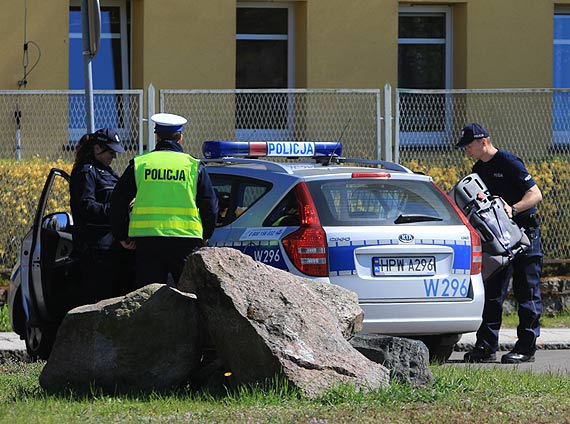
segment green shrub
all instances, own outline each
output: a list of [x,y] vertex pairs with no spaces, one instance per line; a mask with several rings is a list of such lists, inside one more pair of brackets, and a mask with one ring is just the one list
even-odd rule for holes
[[[552,260],[570,258],[570,233],[569,229],[570,193],[570,174],[567,170],[568,164],[561,158],[554,158],[550,160],[532,161],[526,161],[527,168],[541,190],[544,200],[539,204],[538,209],[542,219],[541,231],[543,248],[546,258]],[[437,185],[447,192],[464,176],[470,173],[472,161],[468,158],[464,158],[464,164],[463,169],[451,168],[443,162],[432,161],[428,163],[412,160],[403,164],[414,171],[423,173],[432,177]]]
[[[55,167],[71,173],[72,164],[59,160],[55,162],[48,162],[37,159],[24,161],[6,160],[0,160],[0,215],[3,219],[0,231],[0,269],[9,269],[13,266],[18,254],[21,240],[31,227],[36,211],[37,203],[42,191],[45,180],[51,168]],[[57,200],[48,205],[48,211],[63,210],[69,210],[69,199],[68,188],[63,186],[53,188],[58,192]]]

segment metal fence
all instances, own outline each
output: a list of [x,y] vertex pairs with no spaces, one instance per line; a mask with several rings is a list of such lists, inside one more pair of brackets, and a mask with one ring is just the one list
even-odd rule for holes
[[543,219],[543,247],[547,261],[570,260],[570,168],[568,161],[570,154],[570,89],[424,90],[410,90],[398,89],[396,95],[394,146],[395,161],[418,164],[420,168],[427,169],[444,180],[446,175],[438,175],[453,170],[454,175],[462,176],[470,173],[473,162],[461,151],[454,148],[464,124],[478,122],[486,127],[496,147],[512,152],[522,158],[542,191],[544,199],[538,207]]
[[160,110],[185,116],[189,119],[189,125],[185,129],[184,138],[187,151],[191,154],[201,156],[201,143],[206,140],[294,140],[343,141],[343,156],[355,157],[378,158],[381,141],[380,125],[381,121],[381,90],[341,90],[277,89],[275,90],[160,90]]
[[[544,199],[539,208],[544,220],[544,248],[547,260],[568,260],[570,256],[570,231],[568,223],[570,204],[570,167],[567,162],[570,151],[570,90],[395,90],[393,100],[391,88],[387,86],[379,90],[160,90],[159,97],[160,111],[179,114],[189,119],[184,136],[185,150],[201,158],[201,143],[206,140],[326,140],[343,142],[343,156],[373,159],[390,159],[434,172],[435,181],[450,181],[469,172],[473,161],[453,147],[463,126],[470,122],[481,122],[489,130],[496,145],[522,157],[543,191]],[[35,158],[48,162],[59,159],[71,165],[75,144],[85,130],[84,95],[82,91],[0,91],[0,163],[23,162]],[[117,128],[126,145],[127,153],[118,157],[112,166],[120,173],[130,158],[146,149],[143,140],[143,90],[138,90],[94,91],[95,126]],[[5,213],[0,228],[0,269],[9,269],[14,262],[21,238],[29,228],[39,193],[17,196],[18,203],[24,205],[13,218]],[[0,172],[0,200],[15,196],[12,183]],[[148,115],[153,113],[155,94],[151,85],[147,95]],[[153,148],[153,133],[147,131],[148,147]]]
[[[86,132],[84,91],[23,91],[0,91],[0,170],[0,209],[3,218],[0,224],[0,270],[12,268],[19,251],[20,240],[30,228],[46,174],[41,174],[46,167],[42,163],[71,167],[74,157],[74,147],[82,135]],[[95,128],[113,127],[119,134],[128,153],[117,156],[112,167],[120,173],[135,154],[143,151],[142,120],[143,90],[125,90],[103,91],[95,90],[94,94]]]
[[[86,131],[84,92],[79,90],[11,91],[0,91],[0,158],[17,160],[37,158],[41,159],[73,161],[75,144]],[[143,150],[142,135],[142,120],[143,90],[94,90],[94,115],[96,128],[110,127],[115,129],[121,137],[126,150],[131,157]],[[118,158],[118,162],[128,163],[128,158]]]

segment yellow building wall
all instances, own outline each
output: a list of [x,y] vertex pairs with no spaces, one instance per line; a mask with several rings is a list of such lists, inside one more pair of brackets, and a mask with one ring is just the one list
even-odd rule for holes
[[[137,80],[142,82],[142,88],[146,88],[151,83],[157,88],[214,89],[235,87],[235,59],[236,5],[235,0],[176,0],[144,1],[138,0],[136,16],[142,19],[133,32],[136,37],[142,38],[142,51],[133,51],[133,62],[142,64],[142,70],[137,70]],[[142,58],[137,57],[142,54]]]
[[[23,52],[24,38],[37,44],[41,52],[41,56],[37,65],[27,77],[27,84],[24,88],[31,90],[58,89],[68,89],[68,36],[69,0],[30,0],[25,1],[0,0],[0,39],[2,43],[0,59],[0,90],[18,90],[18,81],[23,79],[24,74],[23,61]],[[38,58],[38,48],[30,43],[28,50],[28,73]]]
[[[553,17],[555,5],[570,5],[570,0],[474,0],[450,1],[428,0],[295,0],[295,74],[296,88],[382,88],[386,82],[397,87],[398,11],[399,5],[449,5],[453,12],[453,88],[543,88],[552,86],[552,57]],[[235,50],[236,0],[131,0],[131,87],[145,89],[152,82],[156,88],[235,88]],[[18,80],[23,78],[22,60],[24,37],[24,20],[26,16],[26,39],[38,44],[41,50],[41,59],[27,79],[26,89],[66,89],[68,85],[68,0],[28,0],[24,2],[0,0],[0,35],[2,42],[2,55],[0,59],[0,90],[18,89]],[[29,70],[39,55],[35,46],[30,44],[28,55]]]
[[466,83],[468,88],[543,88],[552,86],[552,77],[553,23],[554,7],[552,2],[529,0],[474,0],[467,5],[466,48]]
[[307,87],[314,88],[381,88],[389,81],[394,87],[397,83],[397,50],[398,2],[394,0],[307,0],[307,42]]

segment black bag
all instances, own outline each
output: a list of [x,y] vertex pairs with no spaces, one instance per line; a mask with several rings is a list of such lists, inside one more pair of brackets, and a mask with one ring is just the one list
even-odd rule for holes
[[450,196],[467,218],[481,238],[483,257],[482,275],[485,280],[509,264],[515,257],[529,248],[530,242],[523,230],[509,217],[504,209],[503,202],[499,197],[491,195],[478,174],[473,173],[460,180],[450,192]]

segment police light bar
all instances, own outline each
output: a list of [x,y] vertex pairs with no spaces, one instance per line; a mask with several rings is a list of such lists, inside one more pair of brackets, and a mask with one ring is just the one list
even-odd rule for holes
[[202,150],[204,157],[210,159],[228,157],[319,157],[341,156],[342,151],[342,144],[339,142],[320,142],[298,141],[263,141],[259,142],[229,141],[205,141],[202,146]]

